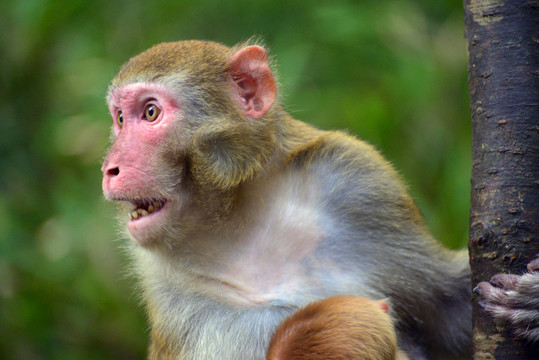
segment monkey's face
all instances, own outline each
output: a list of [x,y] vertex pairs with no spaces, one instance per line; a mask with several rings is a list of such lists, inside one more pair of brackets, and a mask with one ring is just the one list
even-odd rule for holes
[[108,103],[113,122],[113,143],[103,164],[103,190],[107,199],[120,203],[128,221],[127,227],[132,236],[142,245],[149,245],[163,236],[164,226],[179,208],[182,194],[179,190],[183,169],[174,163],[174,171],[162,168],[165,166],[172,167],[171,160],[162,159],[165,155],[171,153],[166,149],[169,138],[179,120],[180,108],[168,88],[159,84],[135,83],[122,86],[114,90]]
[[198,223],[193,218],[218,221],[227,215],[237,194],[236,190],[243,183],[252,180],[269,160],[276,141],[274,120],[269,112],[276,98],[277,87],[268,63],[266,51],[258,45],[248,46],[232,54],[222,44],[195,42],[165,43],[154,47],[131,59],[112,81],[109,89],[108,104],[113,121],[113,143],[103,165],[103,189],[107,199],[118,202],[126,213],[127,227],[132,236],[142,245],[177,242],[180,235],[195,231],[191,225]]

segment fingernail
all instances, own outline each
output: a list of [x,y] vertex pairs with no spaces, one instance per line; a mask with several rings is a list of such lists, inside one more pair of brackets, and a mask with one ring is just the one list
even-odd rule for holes
[[478,295],[481,295],[481,289],[479,287],[475,287],[473,290],[474,293]]

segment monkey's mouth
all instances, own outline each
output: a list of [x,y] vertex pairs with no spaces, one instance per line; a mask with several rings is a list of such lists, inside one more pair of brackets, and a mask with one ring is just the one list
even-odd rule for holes
[[141,218],[157,212],[163,208],[167,201],[160,199],[140,199],[142,200],[132,201],[132,203],[134,206],[133,210],[130,211],[130,217],[131,221],[137,220]]

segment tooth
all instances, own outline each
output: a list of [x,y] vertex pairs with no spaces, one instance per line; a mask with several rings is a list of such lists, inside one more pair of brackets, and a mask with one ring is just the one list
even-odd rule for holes
[[146,210],[142,209],[138,209],[137,212],[140,216],[144,216],[148,214],[148,212]]
[[154,212],[155,210],[155,206],[154,208],[153,204],[150,204],[148,207],[148,208],[147,212],[150,213]]
[[134,219],[138,219],[139,217],[139,215],[137,211],[132,211],[131,214],[131,218]]

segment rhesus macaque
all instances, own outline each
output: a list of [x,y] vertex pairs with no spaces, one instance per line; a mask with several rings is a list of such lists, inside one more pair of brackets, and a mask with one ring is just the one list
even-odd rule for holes
[[278,328],[270,343],[267,360],[300,360],[304,359],[315,360],[407,360],[408,358],[397,349],[396,335],[391,319],[387,314],[389,305],[384,301],[373,301],[362,297],[342,296],[335,296],[312,303],[297,311],[283,322]]
[[373,147],[342,132],[318,130],[289,116],[278,101],[277,87],[264,47],[245,44],[231,48],[212,42],[188,41],[160,44],[131,59],[120,70],[109,87],[107,101],[113,120],[113,143],[103,165],[103,187],[106,198],[120,205],[132,243],[132,254],[138,270],[151,325],[150,359],[211,360],[264,359],[272,334],[282,320],[308,303],[341,294],[390,299],[399,346],[411,359],[470,358],[471,348],[470,272],[466,252],[452,252],[442,247],[428,232],[421,215],[396,171]]

